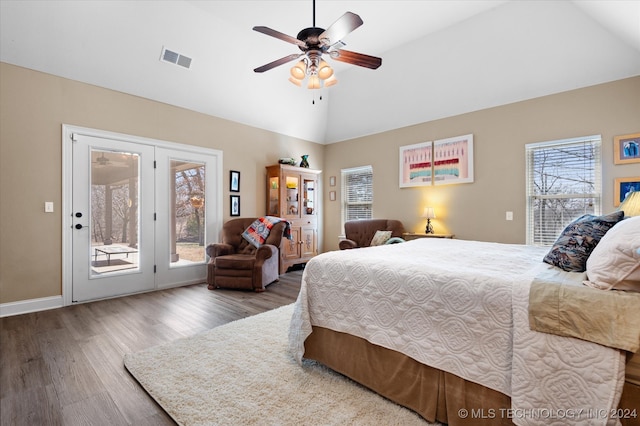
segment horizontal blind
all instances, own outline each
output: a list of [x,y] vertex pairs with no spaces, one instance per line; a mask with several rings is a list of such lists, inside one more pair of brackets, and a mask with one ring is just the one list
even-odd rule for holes
[[364,166],[355,168],[345,169],[342,170],[343,193],[343,221],[372,218],[373,188],[372,182],[373,180],[373,172],[371,166]]
[[566,226],[575,219],[585,214],[600,214],[601,208],[601,138],[600,135],[526,145],[527,171],[527,243],[537,245],[551,245]]

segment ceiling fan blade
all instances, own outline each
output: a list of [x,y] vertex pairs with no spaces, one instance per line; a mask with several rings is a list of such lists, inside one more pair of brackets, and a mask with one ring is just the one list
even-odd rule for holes
[[358,15],[351,12],[347,12],[339,18],[322,33],[318,37],[322,44],[329,46],[335,43],[363,24],[362,20]]
[[254,69],[254,72],[261,73],[294,60],[305,54],[303,52],[298,54],[292,54],[279,59]]
[[342,49],[338,50],[330,51],[330,57],[338,61],[372,69],[376,69],[380,66],[382,62],[381,58],[359,53],[354,52]]
[[253,30],[279,39],[289,43],[294,44],[305,48],[308,46],[304,42],[293,37],[272,29],[268,27],[262,26],[253,26]]

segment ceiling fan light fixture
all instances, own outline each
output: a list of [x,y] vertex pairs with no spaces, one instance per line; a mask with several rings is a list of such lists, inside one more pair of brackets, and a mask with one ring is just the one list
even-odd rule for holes
[[307,69],[307,65],[305,61],[304,60],[300,60],[297,64],[292,67],[290,71],[293,78],[297,79],[298,80],[303,80],[305,77]]
[[330,77],[325,80],[324,81],[324,87],[329,87],[334,85],[338,83],[338,81],[336,77],[332,74]]
[[290,77],[288,80],[295,85],[299,87],[302,87],[302,84],[303,80],[297,79],[293,77]]
[[319,77],[316,75],[311,75],[310,77],[309,75],[308,85],[308,89],[320,89],[322,85],[321,86],[321,81]]
[[326,61],[322,60],[321,60],[318,66],[318,76],[320,79],[325,80],[333,76],[334,72],[333,70]]

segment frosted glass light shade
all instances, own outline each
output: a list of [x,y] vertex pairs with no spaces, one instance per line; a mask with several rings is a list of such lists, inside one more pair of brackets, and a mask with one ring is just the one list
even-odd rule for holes
[[307,66],[304,60],[301,60],[295,65],[290,70],[292,77],[298,80],[302,80],[305,78]]

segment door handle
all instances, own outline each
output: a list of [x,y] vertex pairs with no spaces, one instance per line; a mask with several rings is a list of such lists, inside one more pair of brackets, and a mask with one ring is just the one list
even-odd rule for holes
[[77,224],[74,226],[76,227],[74,228],[79,230],[83,228],[83,225],[81,224]]

